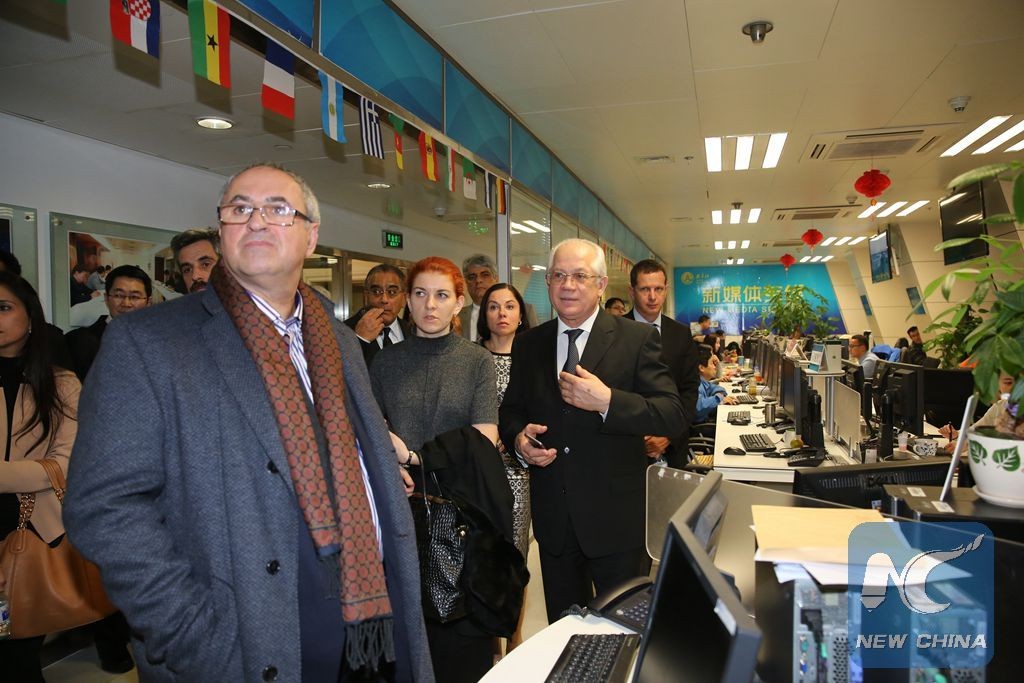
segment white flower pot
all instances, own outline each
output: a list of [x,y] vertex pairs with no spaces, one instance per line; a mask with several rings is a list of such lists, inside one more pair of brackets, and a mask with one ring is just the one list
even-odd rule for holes
[[981,498],[990,503],[1011,507],[1024,508],[1024,440],[1006,436],[990,428],[972,429],[968,433],[968,450],[971,473],[976,483],[974,490]]

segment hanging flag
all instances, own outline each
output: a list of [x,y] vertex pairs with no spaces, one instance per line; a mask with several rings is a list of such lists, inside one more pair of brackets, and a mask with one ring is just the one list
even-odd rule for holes
[[321,102],[322,114],[322,127],[325,135],[337,142],[346,142],[342,113],[344,90],[342,84],[332,77],[320,71],[319,76],[322,92]]
[[477,197],[476,180],[476,174],[474,162],[466,158],[462,158],[463,172],[463,189],[464,197],[475,201]]
[[492,178],[494,177],[490,172],[485,169],[484,198],[485,207],[488,209],[493,209],[493,183]]
[[266,49],[266,57],[262,90],[262,103],[264,107],[284,117],[294,120],[295,99],[294,94],[294,56],[285,48],[268,38]]
[[193,69],[196,74],[226,88],[230,88],[230,14],[209,0],[188,0],[188,16],[192,47]]
[[394,144],[396,161],[396,165],[399,170],[404,170],[404,161],[402,140],[404,129],[404,121],[394,114],[389,113],[389,119],[390,123],[394,129]]
[[372,156],[384,160],[384,155],[380,117],[375,104],[367,98],[360,96],[360,123],[363,154],[367,156]]
[[159,11],[159,0],[110,0],[109,13],[112,33],[114,38],[154,57],[159,57],[160,16]]
[[435,144],[432,138],[424,132],[420,132],[419,137],[419,146],[421,154],[421,165],[424,176],[429,180],[437,182],[438,178],[437,160],[436,153]]
[[507,203],[506,190],[507,184],[501,177],[496,177],[495,184],[496,201],[495,201],[497,213],[504,215],[507,211]]
[[456,188],[456,180],[458,172],[457,155],[454,148],[449,147],[446,161],[447,167],[447,187],[450,192],[454,192]]

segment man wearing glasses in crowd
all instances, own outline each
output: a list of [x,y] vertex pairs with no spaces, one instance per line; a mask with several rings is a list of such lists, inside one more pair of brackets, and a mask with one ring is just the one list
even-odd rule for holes
[[511,377],[500,411],[500,437],[530,466],[533,527],[538,542],[548,618],[552,623],[572,604],[586,605],[593,596],[592,583],[599,593],[650,570],[645,548],[645,474],[649,461],[645,453],[644,435],[676,436],[684,430],[684,413],[671,372],[660,360],[660,336],[655,327],[604,312],[599,302],[608,280],[603,250],[593,242],[572,238],[559,243],[550,255],[546,276],[549,296],[558,318],[518,335],[512,349]]
[[[477,338],[477,322],[479,318],[481,301],[489,288],[498,282],[498,270],[492,259],[484,254],[475,254],[465,259],[462,266],[463,275],[466,281],[466,287],[472,300],[472,306],[464,306],[459,314],[461,336],[476,342]],[[526,303],[525,317],[531,327],[536,327],[538,323],[536,312],[531,303]]]
[[378,264],[369,270],[364,281],[364,307],[345,322],[359,337],[365,362],[368,368],[379,350],[392,344],[401,342],[412,333],[409,325],[399,318],[406,301],[404,273],[398,267],[388,264]]
[[868,349],[868,339],[863,335],[854,335],[850,338],[849,345],[849,353],[850,357],[858,361],[863,368],[863,372],[866,380],[873,379],[876,365],[880,358]]
[[219,201],[221,256],[206,290],[112,322],[82,396],[65,508],[69,539],[102,571],[105,589],[130,622],[140,680],[227,681],[356,681],[373,669],[382,680],[433,681],[422,615],[415,533],[391,438],[373,395],[355,334],[333,316],[333,305],[301,280],[303,264],[317,246],[320,207],[304,179],[279,166],[259,163],[230,178]]

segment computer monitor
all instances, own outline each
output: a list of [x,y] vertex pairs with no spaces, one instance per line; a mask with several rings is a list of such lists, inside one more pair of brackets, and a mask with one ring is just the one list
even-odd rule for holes
[[779,408],[799,427],[805,413],[804,405],[806,401],[806,378],[799,364],[786,356],[782,360],[781,383],[779,398]]
[[734,590],[715,566],[700,541],[687,525],[669,524],[651,601],[648,617],[634,671],[633,683],[662,683],[684,677],[690,683],[728,683],[753,680],[761,633]]
[[728,504],[728,499],[720,490],[722,479],[721,473],[713,470],[705,474],[699,485],[686,499],[671,518],[670,523],[679,526],[685,526],[693,532],[711,558],[715,557],[719,538]]
[[843,384],[857,392],[860,406],[859,411],[866,424],[870,424],[872,416],[872,405],[871,386],[869,383],[866,391],[865,386],[866,382],[863,368],[860,364],[853,361],[843,360],[842,363],[845,374],[842,380]]
[[972,371],[965,369],[944,369],[921,367],[919,371],[918,387],[919,399],[926,421],[935,426],[941,426],[949,424],[958,424],[963,414],[968,397],[973,393],[974,381]]
[[893,396],[893,405],[894,429],[907,431],[919,436],[923,436],[923,405],[918,387],[921,367],[898,363],[890,363],[886,381],[886,392]]
[[847,506],[871,509],[879,509],[884,499],[884,484],[899,484],[911,486],[942,486],[950,463],[950,458],[941,456],[920,460],[892,461],[844,466],[809,468],[797,468],[794,472],[793,493]]

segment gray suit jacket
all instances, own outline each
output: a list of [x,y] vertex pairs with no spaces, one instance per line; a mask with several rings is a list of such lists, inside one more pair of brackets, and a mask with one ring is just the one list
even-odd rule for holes
[[[120,317],[108,327],[81,401],[79,434],[71,460],[65,518],[70,538],[84,555],[99,565],[110,598],[125,614],[139,640],[134,642],[141,680],[220,681],[261,680],[265,667],[276,667],[279,681],[301,681],[298,601],[298,515],[289,468],[263,381],[212,286],[203,292]],[[394,616],[398,679],[421,681],[433,680],[422,615],[415,535],[387,429],[373,396],[357,339],[352,331],[335,320],[334,329],[342,355],[350,417],[361,446],[378,513],[388,585]],[[272,560],[280,569],[271,573]]]

